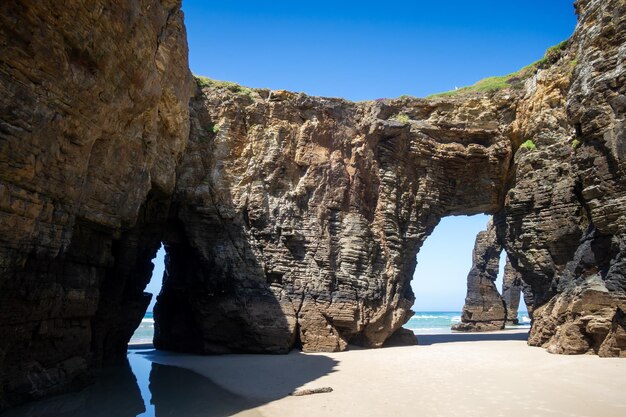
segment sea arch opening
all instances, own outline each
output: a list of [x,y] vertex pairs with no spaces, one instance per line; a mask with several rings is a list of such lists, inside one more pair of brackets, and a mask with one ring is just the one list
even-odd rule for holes
[[404,326],[419,336],[449,334],[461,331],[475,331],[498,330],[484,328],[463,326],[467,318],[471,319],[472,308],[477,296],[479,302],[487,304],[491,302],[497,316],[502,316],[502,328],[513,329],[528,328],[530,324],[529,314],[525,302],[528,298],[527,289],[523,290],[520,276],[510,276],[505,280],[505,273],[510,275],[515,271],[510,271],[511,265],[507,265],[507,254],[503,247],[489,248],[497,253],[488,254],[494,259],[490,259],[492,271],[480,282],[473,276],[475,267],[489,269],[486,265],[475,265],[474,257],[476,248],[477,235],[487,229],[491,216],[484,214],[463,216],[448,216],[443,218],[425,241],[416,257],[417,263],[411,284],[415,299],[412,309],[415,313]]
[[154,333],[155,330],[154,325],[154,308],[156,304],[157,298],[162,288],[165,271],[165,262],[166,252],[164,244],[162,242],[152,262],[154,266],[150,280],[144,291],[148,293],[152,294],[152,298],[147,308],[143,318],[133,334],[129,342],[129,346],[136,346],[149,345],[153,343]]

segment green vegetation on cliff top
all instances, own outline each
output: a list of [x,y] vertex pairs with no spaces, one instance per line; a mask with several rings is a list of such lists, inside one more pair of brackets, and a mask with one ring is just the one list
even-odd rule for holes
[[226,89],[227,90],[234,93],[248,95],[249,97],[254,91],[250,88],[242,86],[234,82],[226,81],[215,80],[207,77],[193,74],[197,83],[200,88],[205,88],[205,87]]
[[[480,80],[472,85],[449,91],[430,95],[426,98],[450,97],[474,93],[482,93],[501,90],[507,88],[519,89],[523,87],[523,83],[537,72],[537,70],[546,68],[558,61],[561,57],[570,40],[566,40],[558,44],[547,49],[543,57],[539,60],[523,68],[518,71],[507,75],[490,77]],[[214,88],[225,89],[233,93],[251,96],[255,91],[251,88],[242,86],[234,82],[215,80],[207,77],[193,74],[199,88]],[[410,98],[410,96],[402,96],[399,98]],[[575,60],[572,60],[572,66],[575,66]],[[397,121],[404,122],[402,119]]]
[[427,98],[456,96],[471,93],[482,93],[492,91],[497,91],[506,88],[512,88],[517,89],[522,88],[524,81],[536,73],[537,70],[546,68],[552,64],[558,61],[568,44],[568,39],[556,45],[548,48],[541,59],[527,66],[516,72],[507,75],[490,77],[481,80],[471,86],[464,87],[446,92],[431,95]]

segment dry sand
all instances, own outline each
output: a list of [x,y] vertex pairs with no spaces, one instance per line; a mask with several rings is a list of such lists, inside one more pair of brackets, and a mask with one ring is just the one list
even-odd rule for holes
[[[434,417],[439,416],[490,417],[575,416],[626,417],[626,359],[604,359],[589,355],[581,356],[551,355],[542,349],[526,346],[525,334],[516,330],[498,333],[419,336],[421,346],[385,348],[372,350],[354,349],[346,352],[322,354],[303,354],[295,351],[288,355],[230,355],[206,357],[157,353],[147,355],[153,362],[187,368],[207,377],[220,386],[253,402],[253,406],[236,415],[260,415],[268,417],[318,417],[417,416]],[[297,388],[318,388],[333,387],[333,392],[297,397],[287,395]]]

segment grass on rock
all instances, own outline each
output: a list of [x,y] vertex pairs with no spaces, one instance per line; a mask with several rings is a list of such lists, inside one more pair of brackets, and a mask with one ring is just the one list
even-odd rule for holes
[[194,75],[196,81],[200,88],[212,88],[225,89],[229,91],[237,94],[241,94],[249,96],[254,92],[251,88],[245,87],[233,82],[216,80],[209,78],[204,76]]
[[393,116],[389,119],[405,124],[406,124],[410,123],[410,119],[407,115],[403,114],[398,114]]
[[521,144],[520,148],[529,149],[527,150],[533,151],[537,149],[536,145],[532,139],[528,139],[523,143]]
[[496,76],[483,79],[471,86],[464,87],[446,92],[431,95],[427,98],[456,96],[471,93],[482,93],[501,90],[507,88],[519,89],[522,88],[524,81],[531,77],[540,69],[546,68],[558,61],[562,55],[568,44],[568,39],[556,45],[548,48],[541,59],[527,66],[516,72],[502,76]]

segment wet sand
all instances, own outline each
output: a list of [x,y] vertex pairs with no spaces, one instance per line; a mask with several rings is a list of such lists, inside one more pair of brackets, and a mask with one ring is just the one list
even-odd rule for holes
[[[341,417],[392,416],[488,416],[585,416],[626,417],[626,359],[605,359],[590,355],[578,356],[550,355],[544,349],[526,346],[526,331],[506,331],[480,334],[425,335],[418,337],[422,345],[368,350],[355,348],[347,352],[306,354],[294,352],[288,355],[228,355],[207,357],[153,352],[144,355],[150,361],[189,369],[210,379],[220,387],[258,405],[246,410],[268,417],[325,416]],[[287,395],[295,389],[332,387],[334,392],[297,397]]]
[[261,413],[255,409],[262,403],[248,399],[227,390],[195,372],[183,368],[154,363],[146,359],[144,355],[149,352],[134,349],[129,352],[127,364],[110,368],[104,369],[94,383],[79,391],[52,397],[22,405],[2,413],[2,417],[136,417],[222,417],[235,415],[241,417],[261,417]]

